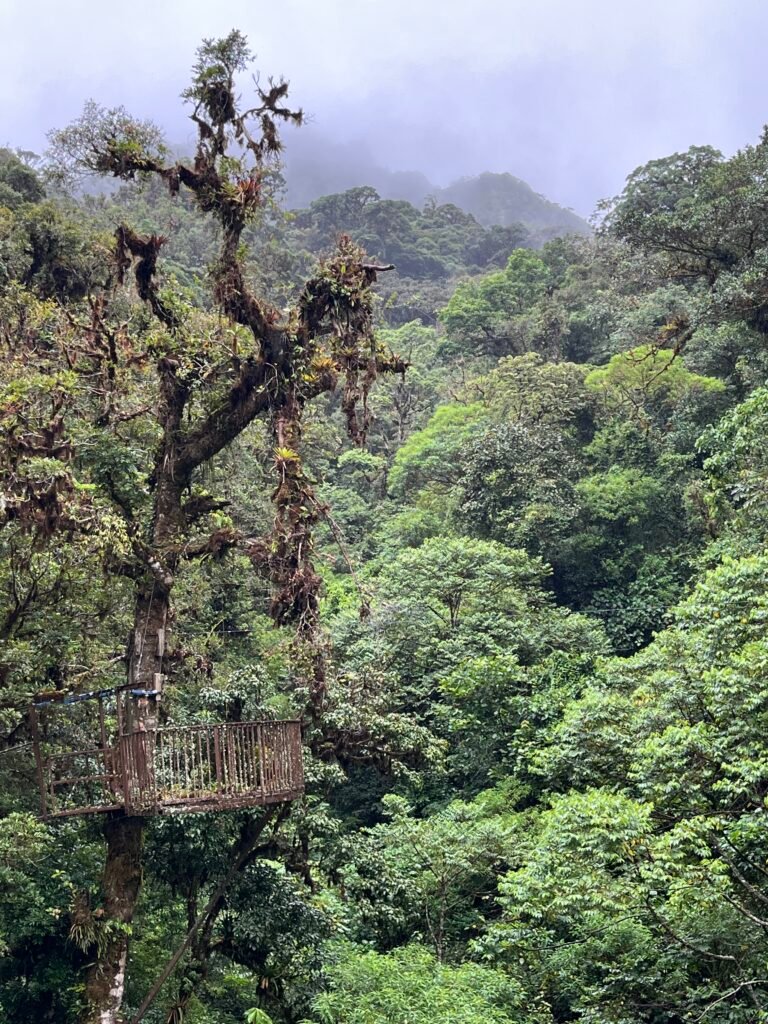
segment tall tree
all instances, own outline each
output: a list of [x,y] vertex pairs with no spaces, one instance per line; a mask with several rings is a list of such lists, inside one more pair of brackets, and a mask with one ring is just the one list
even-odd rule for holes
[[[138,410],[125,408],[121,389],[137,360],[153,367],[149,392],[156,423],[156,446],[147,472],[132,481],[151,495],[142,509],[111,475],[104,487],[129,542],[111,566],[112,572],[135,583],[135,598],[128,666],[130,682],[139,689],[163,691],[163,654],[173,619],[171,597],[182,562],[244,545],[257,569],[270,577],[276,589],[271,610],[276,623],[296,626],[309,707],[315,719],[322,710],[325,688],[322,656],[312,644],[316,626],[320,580],[312,561],[312,527],[322,510],[301,465],[302,412],[307,402],[344,381],[342,404],[351,437],[362,444],[368,427],[367,395],[378,373],[405,369],[403,361],[379,348],[373,336],[371,286],[382,268],[367,262],[363,251],[344,237],[303,288],[294,308],[281,313],[253,292],[245,277],[242,232],[266,202],[268,167],[281,148],[278,125],[302,122],[302,113],[286,105],[287,85],[283,80],[258,89],[256,105],[242,109],[235,79],[252,61],[245,38],[235,30],[224,39],[203,41],[185,99],[190,103],[198,140],[193,161],[169,162],[158,132],[151,124],[90,104],[77,122],[52,136],[52,154],[62,174],[98,173],[126,180],[157,175],[173,195],[188,190],[198,211],[214,220],[220,236],[219,254],[211,270],[213,301],[230,326],[211,353],[210,336],[217,331],[159,280],[158,261],[165,238],[120,224],[116,230],[112,273],[107,285],[87,296],[88,318],[67,309],[68,335],[57,348],[63,373],[99,376],[101,407],[91,426],[107,433]],[[215,498],[191,493],[196,471],[229,445],[259,416],[268,422],[275,444],[274,531],[266,538],[245,538],[230,526],[211,530],[208,516],[222,506]],[[87,978],[88,1021],[116,1022],[123,997],[128,931],[140,885],[142,821],[118,816],[106,827],[105,913],[115,924]],[[75,484],[64,398],[37,435],[37,455],[59,463],[53,490],[69,496]],[[152,321],[138,340],[118,317],[119,290],[130,274]],[[42,486],[31,485],[10,494],[5,514],[34,526],[52,499]],[[66,516],[44,518],[48,532],[73,525]],[[20,454],[30,435],[19,430],[12,434]]]

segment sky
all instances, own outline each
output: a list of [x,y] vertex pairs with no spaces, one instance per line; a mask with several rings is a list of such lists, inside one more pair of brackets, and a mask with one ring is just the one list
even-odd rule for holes
[[695,145],[710,144],[728,153],[757,140],[768,117],[768,63],[764,55],[768,26],[768,1],[759,0],[270,0],[0,0],[0,144],[42,152],[47,131],[69,123],[89,98],[159,122],[172,143],[183,144],[192,138],[179,97],[201,38],[224,35],[235,26],[248,36],[261,72],[290,79],[292,100],[311,116],[300,147],[339,153],[341,161],[352,153],[393,170],[418,170],[438,185],[486,170],[511,172],[553,200],[589,216],[599,199],[619,193],[627,174],[643,162]]

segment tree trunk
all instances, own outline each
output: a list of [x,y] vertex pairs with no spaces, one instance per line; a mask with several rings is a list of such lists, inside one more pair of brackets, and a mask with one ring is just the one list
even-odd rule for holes
[[162,690],[166,632],[170,617],[170,601],[173,584],[176,558],[171,554],[174,544],[178,544],[183,531],[182,494],[184,481],[174,480],[174,463],[169,454],[165,459],[167,467],[157,481],[151,543],[152,551],[149,562],[149,570],[139,584],[136,601],[129,673],[129,681],[133,687],[149,690]]
[[172,445],[166,444],[157,468],[153,519],[151,535],[151,553],[148,560],[148,570],[139,584],[136,599],[128,678],[132,688],[157,692],[157,698],[139,698],[135,705],[138,721],[131,724],[147,731],[157,729],[158,700],[164,685],[164,662],[167,640],[166,633],[171,617],[171,593],[174,583],[176,556],[173,552],[174,545],[178,545],[183,528],[182,495],[185,479],[176,479]]
[[166,651],[166,631],[170,616],[170,589],[152,577],[141,582],[136,600],[129,667],[129,682],[132,688],[157,692],[159,697],[140,697],[129,702],[134,721],[129,720],[129,727],[150,732],[158,727],[158,700],[164,685],[164,659]]
[[132,919],[139,892],[141,879],[141,853],[144,823],[142,818],[119,816],[108,821],[105,830],[107,853],[103,879],[104,901],[104,922],[112,926],[106,944],[96,962],[89,969],[86,980],[87,1008],[83,1024],[118,1024],[124,994],[128,948],[128,927]]
[[133,687],[150,690],[155,688],[161,681],[158,677],[163,674],[163,662],[165,638],[170,603],[168,591],[154,580],[150,579],[142,582],[137,598],[134,615],[134,629],[130,670],[130,682]]
[[[102,886],[104,895],[104,924],[111,929],[108,941],[89,970],[86,982],[87,1009],[83,1024],[118,1024],[123,999],[129,942],[128,930],[138,898],[142,875],[141,852],[145,818],[121,815],[108,821],[105,831],[107,850]],[[155,506],[148,571],[137,586],[128,680],[132,688],[150,691],[162,691],[166,632],[170,617],[170,597],[174,580],[172,570],[164,561],[165,549],[175,541],[181,516],[181,485],[173,481],[171,472],[159,479],[156,487]],[[129,701],[130,715],[126,724],[127,728],[150,732],[157,727],[157,697],[140,697]],[[147,737],[147,757],[151,759],[154,746],[153,737]]]

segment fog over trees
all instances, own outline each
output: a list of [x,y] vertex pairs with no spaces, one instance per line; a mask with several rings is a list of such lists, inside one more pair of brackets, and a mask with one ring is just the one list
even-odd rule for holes
[[[195,0],[136,0],[129,13],[119,6],[74,0],[63,13],[47,0],[5,0],[0,9],[0,143],[41,152],[47,130],[72,121],[89,97],[158,122],[174,144],[191,145],[195,139],[175,99],[186,85],[189,56],[203,36],[223,36],[235,25],[247,34],[262,66],[288,76],[311,121],[303,132],[287,132],[287,152],[309,148],[327,162],[323,149],[339,150],[339,160],[421,174],[438,186],[487,171],[512,173],[554,201],[589,218],[599,200],[618,193],[629,170],[649,159],[708,143],[730,154],[761,132],[767,75],[761,43],[767,24],[762,0],[739,0],[736,10],[716,0],[657,0],[629,5],[600,0],[543,0],[534,4],[480,0],[476,3],[392,0],[384,10],[375,0],[357,2],[286,0],[279,5],[240,0],[211,5]],[[348,185],[329,181],[325,193]]]

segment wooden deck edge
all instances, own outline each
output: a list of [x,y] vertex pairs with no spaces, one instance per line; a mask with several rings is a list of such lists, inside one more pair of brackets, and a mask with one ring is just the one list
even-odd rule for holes
[[145,808],[132,807],[129,811],[121,804],[104,805],[54,811],[45,815],[43,821],[91,813],[101,813],[118,812],[134,817],[151,816],[157,814],[166,815],[234,810],[296,800],[304,794],[304,786],[269,794],[258,792],[232,797],[213,797],[209,799],[162,801]]
[[161,801],[156,805],[154,813],[166,815],[215,811],[237,810],[252,807],[292,801],[304,795],[304,786],[265,795],[257,791],[252,793],[230,798],[224,797],[214,797],[210,800],[198,799],[187,801]]

